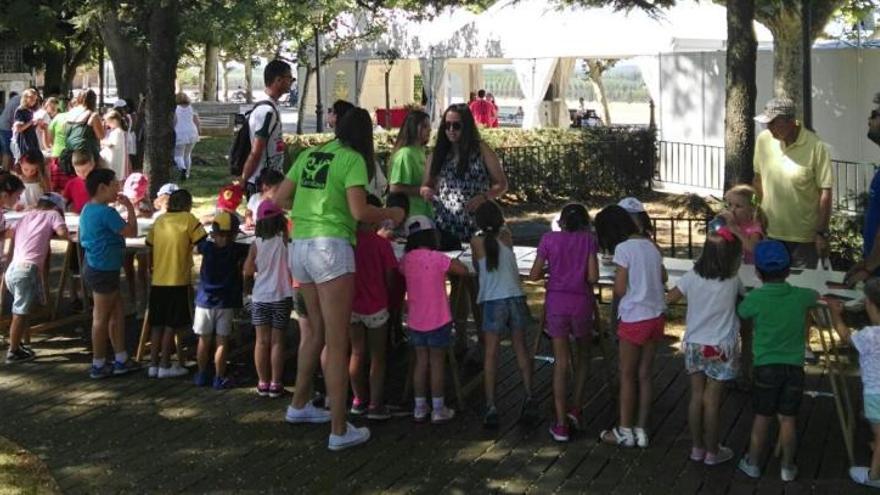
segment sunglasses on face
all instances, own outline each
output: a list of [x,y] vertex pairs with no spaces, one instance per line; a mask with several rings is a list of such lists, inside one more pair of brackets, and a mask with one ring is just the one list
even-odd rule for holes
[[456,121],[452,122],[444,122],[443,125],[444,130],[460,131],[462,129],[462,125],[460,121]]

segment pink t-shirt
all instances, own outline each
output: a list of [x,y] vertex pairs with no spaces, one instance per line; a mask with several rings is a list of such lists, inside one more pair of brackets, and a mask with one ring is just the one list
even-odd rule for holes
[[[756,234],[760,236],[763,240],[764,233],[760,222],[753,220],[752,221],[738,225],[741,231],[746,238],[748,238]],[[754,253],[743,249],[743,263],[750,264],[754,264]]]
[[23,262],[31,263],[41,267],[45,259],[50,247],[49,241],[56,230],[65,225],[64,217],[56,210],[45,210],[38,209],[28,211],[20,220],[15,227],[14,250],[12,264]]
[[446,275],[451,263],[450,258],[441,252],[420,248],[406,253],[400,262],[400,270],[406,280],[408,312],[407,326],[412,330],[425,332],[436,330],[452,321],[446,290]]
[[85,180],[79,177],[75,177],[67,182],[63,191],[62,195],[70,206],[70,211],[77,214],[80,214],[84,206],[89,202],[90,198],[86,187]]
[[386,282],[386,272],[397,268],[398,264],[390,242],[373,232],[358,230],[356,235],[357,239],[354,251],[356,268],[355,277],[355,294],[352,307],[352,312],[364,315],[371,315],[388,308],[388,288]]
[[549,270],[545,305],[547,315],[589,317],[592,313],[594,293],[587,280],[589,258],[598,252],[598,241],[592,233],[585,231],[570,232],[560,231],[547,233],[542,236],[537,253],[549,264]]

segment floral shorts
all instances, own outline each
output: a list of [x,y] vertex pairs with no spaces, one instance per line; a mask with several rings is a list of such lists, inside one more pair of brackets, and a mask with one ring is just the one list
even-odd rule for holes
[[736,379],[739,369],[739,357],[735,355],[733,356],[725,356],[721,354],[717,347],[691,343],[684,343],[685,365],[688,374],[701,373],[714,380],[719,381],[726,381]]

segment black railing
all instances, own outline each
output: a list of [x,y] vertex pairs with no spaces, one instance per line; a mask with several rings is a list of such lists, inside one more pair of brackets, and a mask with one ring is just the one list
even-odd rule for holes
[[707,226],[712,217],[694,218],[659,217],[651,219],[654,231],[652,237],[662,251],[664,256],[682,258],[695,259],[700,255],[706,236]]

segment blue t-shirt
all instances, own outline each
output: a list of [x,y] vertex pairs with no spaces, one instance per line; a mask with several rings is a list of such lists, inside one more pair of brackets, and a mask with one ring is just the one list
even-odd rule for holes
[[880,225],[880,170],[875,174],[870,185],[868,203],[865,215],[863,230],[863,255],[865,258],[869,255],[874,243],[874,239]]
[[240,264],[247,256],[249,247],[233,242],[222,248],[217,247],[215,243],[206,239],[198,243],[198,252],[203,256],[201,265],[199,282],[195,302],[196,306],[209,309],[218,308],[239,308],[243,307],[242,298],[242,273]]
[[119,232],[126,226],[126,222],[115,209],[103,204],[91,203],[86,204],[80,215],[79,234],[80,242],[85,253],[86,263],[93,269],[101,271],[117,271],[121,269],[125,245],[125,239]]

